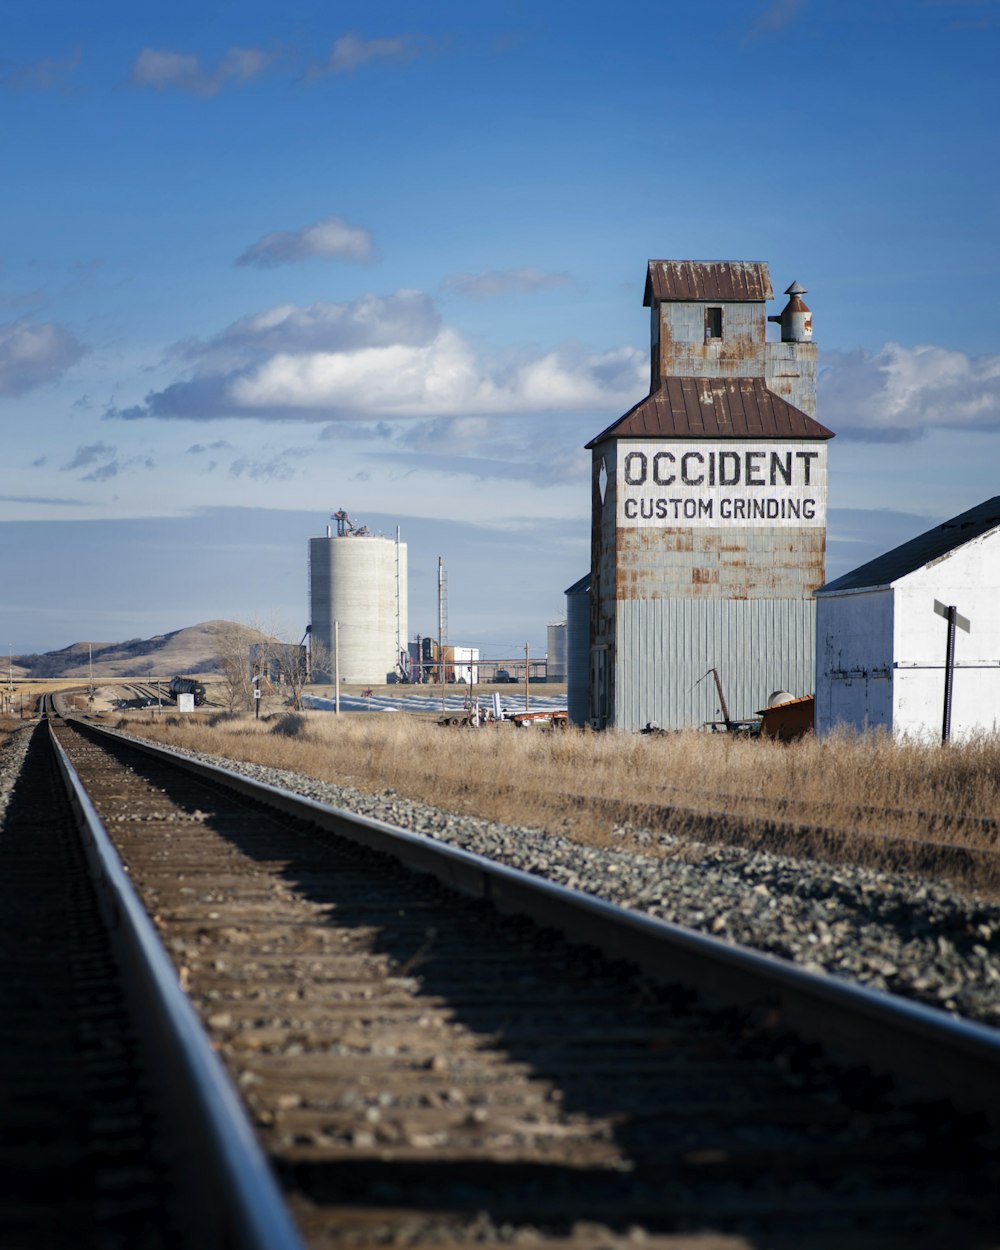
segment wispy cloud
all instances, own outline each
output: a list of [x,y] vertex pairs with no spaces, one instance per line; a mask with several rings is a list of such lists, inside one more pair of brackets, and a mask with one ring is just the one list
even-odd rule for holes
[[752,25],[750,31],[751,35],[761,35],[782,30],[792,23],[804,6],[805,0],[769,0],[762,11]]
[[198,443],[189,446],[186,450],[186,454],[195,455],[226,450],[235,450],[234,446],[226,440],[218,440],[206,445]]
[[54,380],[80,359],[87,350],[68,329],[53,323],[35,323],[25,318],[13,322],[0,324],[0,395],[19,395]]
[[74,454],[67,463],[61,466],[61,471],[70,472],[82,469],[91,469],[79,479],[86,482],[103,482],[116,477],[126,470],[137,466],[149,470],[155,469],[155,463],[151,457],[138,455],[123,460],[118,457],[117,448],[100,441],[95,443],[78,446]]
[[512,293],[532,293],[565,287],[573,284],[572,276],[563,272],[547,272],[534,267],[527,266],[508,270],[497,271],[489,270],[476,274],[459,273],[448,277],[442,284],[445,289],[454,290],[468,298],[484,300]]
[[330,75],[349,72],[372,60],[383,60],[402,61],[413,59],[418,54],[418,43],[414,36],[406,35],[389,38],[365,40],[353,31],[337,39],[333,44],[326,61],[311,64],[307,73],[307,79],[311,81]]
[[899,441],[917,438],[929,428],[975,428],[1000,431],[1000,354],[971,357],[960,351],[929,345],[907,348],[891,342],[873,354],[859,349],[851,353],[823,352],[820,358],[819,400],[821,420],[845,437],[870,441]]
[[171,89],[206,97],[216,95],[226,87],[244,85],[261,77],[275,59],[275,54],[258,48],[233,46],[212,65],[204,65],[196,54],[146,47],[139,54],[131,68],[130,81],[134,87],[161,90]]
[[78,47],[64,57],[47,57],[0,72],[0,85],[11,91],[64,91],[71,87],[71,80],[81,61],[81,53]]
[[71,471],[89,466],[97,462],[113,458],[117,451],[115,447],[101,441],[91,444],[78,446],[75,453],[68,462],[61,467],[63,471]]
[[269,268],[318,257],[343,259],[356,262],[367,262],[373,259],[374,247],[371,232],[364,228],[351,226],[339,216],[331,215],[317,223],[294,230],[269,233],[250,246],[237,258],[236,265]]
[[297,475],[297,463],[312,453],[306,448],[286,448],[274,454],[256,457],[246,456],[238,457],[230,463],[228,471],[231,478],[240,478],[245,477],[258,481],[288,481]]
[[0,495],[0,503],[30,504],[35,505],[68,506],[74,506],[93,507],[93,503],[74,498],[39,496]]

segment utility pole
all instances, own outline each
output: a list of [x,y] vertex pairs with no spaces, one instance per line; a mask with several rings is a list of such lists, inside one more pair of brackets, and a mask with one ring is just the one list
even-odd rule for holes
[[524,649],[525,657],[525,711],[529,711],[529,645],[526,641]]
[[437,680],[441,688],[441,711],[445,711],[445,566],[441,556],[437,556]]

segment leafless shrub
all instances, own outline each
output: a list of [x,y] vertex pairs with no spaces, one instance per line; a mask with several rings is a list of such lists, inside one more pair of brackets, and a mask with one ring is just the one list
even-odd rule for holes
[[278,717],[271,726],[270,733],[276,735],[295,738],[303,736],[308,724],[306,717],[297,713],[290,713]]

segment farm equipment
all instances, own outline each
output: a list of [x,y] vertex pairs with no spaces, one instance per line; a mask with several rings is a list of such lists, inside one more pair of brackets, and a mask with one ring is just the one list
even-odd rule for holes
[[714,677],[715,684],[722,715],[722,721],[710,721],[705,723],[705,727],[714,732],[722,732],[744,736],[756,736],[760,731],[760,721],[755,719],[738,721],[731,718],[720,675],[717,669],[713,667],[702,677],[696,685],[710,675]]

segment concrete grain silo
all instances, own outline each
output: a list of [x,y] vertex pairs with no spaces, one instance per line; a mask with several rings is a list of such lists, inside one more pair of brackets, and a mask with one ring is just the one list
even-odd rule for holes
[[[651,311],[651,385],[649,395],[588,443],[593,459],[588,700],[592,726],[638,731],[652,721],[669,730],[753,717],[775,688],[811,694],[814,679],[815,611],[813,592],[824,582],[828,430],[815,419],[816,348],[812,341],[812,318],[797,282],[787,289],[788,303],[780,315],[767,318],[765,302],[773,297],[767,265],[759,262],[649,261],[644,302]],[[766,342],[767,320],[781,325],[781,342]],[[729,706],[724,716],[716,674]]]
[[550,683],[565,683],[567,679],[567,622],[560,622],[547,624],[547,650],[546,681]]
[[[309,564],[311,639],[320,646],[314,652],[314,678],[321,681],[332,681],[338,632],[340,677],[343,682],[359,684],[380,684],[396,680],[401,674],[401,657],[406,649],[408,626],[407,597],[407,544],[369,532],[366,527],[354,527],[345,511],[334,514],[338,532],[309,540]],[[316,653],[326,652],[328,659],[325,663],[315,662]]]

